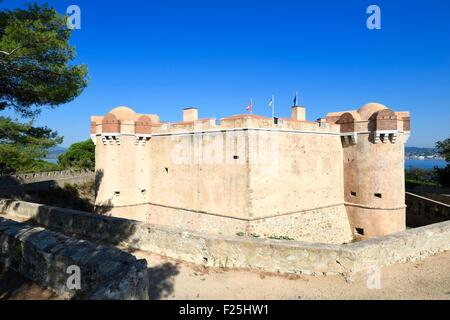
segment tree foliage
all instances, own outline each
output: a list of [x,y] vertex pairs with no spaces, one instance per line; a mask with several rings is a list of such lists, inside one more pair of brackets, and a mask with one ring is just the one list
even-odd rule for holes
[[59,137],[57,133],[46,127],[36,127],[32,126],[31,122],[25,123],[18,123],[13,121],[9,118],[4,117],[0,117],[0,169],[1,173],[11,173],[15,171],[20,172],[28,172],[39,171],[53,168],[52,164],[46,162],[38,159],[45,157],[48,148],[62,143],[62,137]]
[[438,141],[436,144],[436,147],[438,152],[441,156],[445,158],[446,162],[450,162],[450,138],[448,138],[442,141]]
[[84,141],[72,144],[66,152],[58,157],[58,162],[61,167],[65,168],[86,169],[93,170],[95,169],[95,146],[91,139],[89,139]]
[[437,185],[438,182],[436,178],[435,170],[431,169],[426,169],[416,168],[414,167],[407,170],[406,169],[405,175],[405,179],[408,181],[412,181],[425,184],[433,184]]
[[[83,65],[70,65],[75,56],[75,48],[68,43],[72,31],[67,28],[64,15],[57,14],[56,10],[45,5],[33,4],[22,9],[4,10],[0,11],[0,111],[8,109],[13,110],[19,116],[23,118],[35,118],[45,106],[54,107],[69,102],[79,95],[87,85],[87,67]],[[4,173],[49,170],[55,169],[55,165],[41,160],[47,153],[47,149],[62,142],[62,138],[57,133],[46,127],[34,127],[32,122],[21,123],[6,117],[0,117],[0,173]]]
[[439,183],[444,186],[446,187],[450,187],[450,163],[449,165],[450,159],[450,138],[445,139],[436,143],[436,147],[438,151],[439,154],[444,157],[448,165],[444,168],[436,168],[436,174],[438,178]]
[[71,101],[80,94],[87,84],[87,67],[83,65],[72,65],[68,63],[75,58],[75,48],[68,43],[72,31],[66,27],[65,17],[46,5],[41,6],[34,4],[22,9],[6,10],[0,11],[0,110],[13,109],[22,116],[31,117],[39,114],[43,106],[53,107]]

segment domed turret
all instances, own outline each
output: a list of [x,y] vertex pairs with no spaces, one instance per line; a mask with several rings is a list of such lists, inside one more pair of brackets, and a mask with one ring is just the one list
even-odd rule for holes
[[130,108],[125,106],[119,106],[121,107],[117,107],[110,111],[110,113],[115,115],[118,120],[123,121],[129,122],[134,122],[137,116],[136,112]]
[[387,107],[379,103],[369,103],[359,108],[357,111],[361,118],[361,120],[368,120],[374,113],[379,111],[382,110],[388,109]]

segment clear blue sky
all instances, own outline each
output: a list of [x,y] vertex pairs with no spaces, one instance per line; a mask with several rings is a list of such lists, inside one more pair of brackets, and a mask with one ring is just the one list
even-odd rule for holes
[[[47,2],[63,14],[69,5],[76,4],[81,8],[82,30],[75,30],[71,42],[76,46],[78,54],[75,63],[86,63],[89,67],[91,80],[87,89],[76,100],[53,110],[45,110],[37,120],[37,124],[46,125],[56,130],[65,137],[64,146],[89,137],[89,115],[102,115],[115,106],[126,105],[141,113],[158,113],[164,121],[180,121],[182,107],[197,106],[201,117],[221,117],[245,112],[245,107],[252,96],[254,104],[254,113],[269,116],[271,112],[266,102],[273,93],[276,98],[276,116],[289,116],[295,90],[299,92],[301,104],[307,105],[307,119],[314,120],[329,112],[356,108],[368,102],[380,102],[397,111],[411,110],[413,133],[407,145],[430,147],[438,140],[449,137],[450,129],[450,0],[387,1],[375,0],[315,1],[258,1],[210,0],[206,1],[134,0],[125,1],[79,0],[51,0]],[[366,29],[366,9],[372,3],[381,7],[382,29],[373,31]],[[17,7],[30,1],[4,0],[2,7]]]

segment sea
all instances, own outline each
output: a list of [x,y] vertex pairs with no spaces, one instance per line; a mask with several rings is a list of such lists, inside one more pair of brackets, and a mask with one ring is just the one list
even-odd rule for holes
[[427,159],[423,160],[413,159],[406,159],[405,162],[405,169],[415,168],[426,169],[432,169],[435,167],[442,168],[446,167],[446,161],[442,159]]

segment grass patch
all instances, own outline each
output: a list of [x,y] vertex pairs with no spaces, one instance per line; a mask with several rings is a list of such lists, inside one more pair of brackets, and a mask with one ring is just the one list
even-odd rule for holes
[[417,186],[428,186],[437,187],[441,187],[439,184],[427,181],[412,180],[408,179],[405,181],[406,187],[413,188]]
[[294,239],[287,236],[281,236],[273,235],[268,237],[269,239],[280,240],[294,240]]

